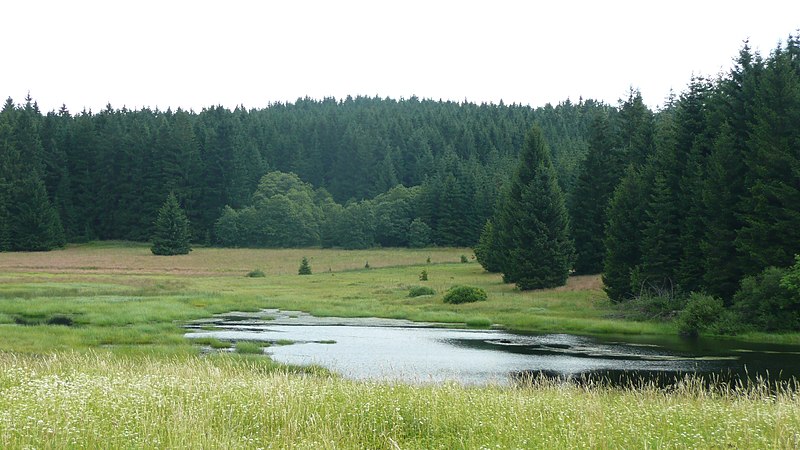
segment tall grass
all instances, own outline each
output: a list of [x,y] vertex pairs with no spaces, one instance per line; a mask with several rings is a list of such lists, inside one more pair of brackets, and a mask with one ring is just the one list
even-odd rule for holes
[[652,386],[624,389],[596,385],[580,387],[541,379],[519,388],[399,385],[373,382],[352,382],[320,374],[299,375],[257,360],[233,356],[199,358],[125,358],[96,353],[63,353],[39,358],[0,353],[0,448],[442,448],[796,448],[800,443],[800,401],[795,391],[784,389],[773,392],[760,386],[743,390],[721,389],[709,391],[690,381],[669,393]]

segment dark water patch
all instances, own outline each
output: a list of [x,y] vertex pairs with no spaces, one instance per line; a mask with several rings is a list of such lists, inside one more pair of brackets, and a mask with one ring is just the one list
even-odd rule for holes
[[48,316],[42,315],[41,316],[35,315],[16,315],[13,319],[15,324],[20,325],[27,326],[50,325],[71,327],[75,325],[74,319],[68,315],[57,314]]
[[555,371],[532,371],[513,372],[510,377],[515,385],[522,387],[539,385],[543,382],[566,382],[581,387],[603,387],[608,386],[626,389],[656,389],[668,392],[682,390],[700,390],[734,394],[760,391],[772,394],[783,392],[800,392],[798,388],[798,378],[784,373],[761,375],[753,375],[745,371],[723,370],[719,372],[678,372],[651,370],[600,370],[581,373],[567,374]]

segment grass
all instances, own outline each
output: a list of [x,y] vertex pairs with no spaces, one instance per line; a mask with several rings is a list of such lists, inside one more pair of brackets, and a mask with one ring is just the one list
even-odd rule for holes
[[[476,327],[496,325],[522,331],[622,335],[675,335],[676,329],[670,321],[621,319],[617,309],[606,299],[598,276],[571,277],[565,287],[538,291],[520,292],[501,281],[500,275],[485,273],[479,265],[458,262],[465,249],[391,249],[356,251],[313,249],[291,250],[246,250],[198,248],[188,256],[154,257],[147,246],[109,243],[76,246],[50,253],[0,253],[0,332],[15,339],[0,339],[0,350],[42,353],[62,349],[112,347],[138,346],[142,349],[186,346],[178,351],[186,354],[198,350],[183,338],[182,323],[231,311],[255,312],[265,308],[306,311],[319,316],[398,318]],[[487,292],[489,301],[456,305],[444,304],[440,294],[408,298],[409,289],[419,286],[418,274],[424,269],[430,276],[424,287],[443,293],[455,285],[473,285]],[[307,254],[317,266],[332,268],[306,277],[296,276],[296,266],[301,254]],[[763,342],[800,343],[800,333],[780,335],[750,334],[743,338]],[[241,276],[250,267],[264,267],[271,276],[257,280]],[[47,325],[57,317],[69,318],[71,326]],[[370,260],[371,270],[362,270],[363,260]],[[432,264],[424,262],[430,254]]]
[[670,393],[649,385],[633,388],[609,388],[602,385],[579,386],[538,379],[518,388],[483,387],[474,389],[453,384],[423,386],[347,381],[309,369],[300,377],[297,369],[276,367],[263,358],[229,355],[194,358],[114,357],[106,353],[63,353],[41,358],[0,353],[0,447],[7,448],[428,448],[432,449],[535,448],[796,448],[800,442],[800,402],[794,391],[784,389],[772,394],[763,386],[740,390],[723,387],[710,391],[687,379]]
[[238,341],[235,345],[235,349],[237,353],[242,354],[264,354],[263,348],[269,345],[265,343],[244,341]]
[[[768,392],[763,386],[745,390],[705,390],[689,380],[671,392],[648,386],[624,389],[595,385],[581,387],[538,379],[523,387],[418,386],[342,380],[317,367],[282,367],[263,355],[263,343],[236,342],[235,351],[199,356],[201,347],[230,348],[230,343],[214,339],[185,339],[183,323],[233,311],[256,312],[266,308],[306,311],[319,316],[388,317],[483,328],[495,325],[526,331],[626,335],[674,335],[671,323],[620,319],[602,291],[598,277],[572,277],[564,288],[520,293],[476,264],[459,262],[466,249],[300,250],[230,250],[197,248],[188,256],[152,257],[147,246],[122,243],[93,243],[48,253],[0,254],[0,430],[0,448],[475,448],[643,448],[647,447],[790,448],[800,447],[800,401],[795,391]],[[441,295],[407,297],[423,269],[429,274],[425,286],[442,293],[455,285],[475,286],[487,291],[488,301],[457,305],[443,304]],[[308,255],[317,273],[303,277],[295,275],[301,255]],[[753,340],[798,343],[800,334],[751,336]],[[253,267],[261,267],[270,276],[257,280],[241,276]],[[367,259],[371,270],[362,269]]]

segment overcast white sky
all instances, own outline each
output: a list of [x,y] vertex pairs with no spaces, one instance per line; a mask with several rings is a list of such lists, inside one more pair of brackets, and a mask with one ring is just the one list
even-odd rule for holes
[[800,27],[800,1],[546,1],[354,1],[350,0],[218,1],[135,0],[72,1],[7,0],[0,3],[0,95],[21,102],[29,91],[45,112],[64,104],[75,113],[86,107],[96,111],[104,106],[200,109],[210,105],[264,107],[270,102],[294,100],[308,95],[313,98],[354,96],[409,97],[543,105],[581,96],[615,103],[632,86],[640,89],[648,105],[660,105],[671,89],[682,91],[693,73],[711,75],[727,69],[746,38],[765,55]]

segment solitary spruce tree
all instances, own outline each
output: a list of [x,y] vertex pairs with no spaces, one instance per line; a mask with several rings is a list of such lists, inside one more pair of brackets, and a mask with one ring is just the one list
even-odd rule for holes
[[180,206],[174,193],[170,193],[165,202],[159,211],[158,216],[155,222],[155,232],[151,249],[152,253],[156,255],[174,255],[187,254],[191,251],[190,240],[190,223],[185,213]]
[[307,257],[304,256],[301,261],[301,265],[299,267],[298,274],[301,275],[311,275],[312,271],[308,260]]
[[534,127],[528,134],[520,156],[520,163],[513,177],[507,196],[503,201],[498,212],[496,227],[499,251],[501,255],[501,270],[505,282],[514,283],[522,290],[549,288],[565,284],[574,260],[574,246],[569,236],[569,222],[562,192],[558,185],[555,170],[550,160],[550,154],[539,127]]

